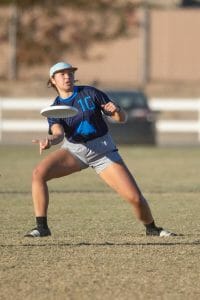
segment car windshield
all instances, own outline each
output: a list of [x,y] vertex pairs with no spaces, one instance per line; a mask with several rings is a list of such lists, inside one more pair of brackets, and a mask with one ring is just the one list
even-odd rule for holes
[[119,104],[122,108],[126,109],[143,108],[147,108],[147,102],[146,98],[144,94],[140,92],[130,92],[112,91],[108,91],[107,93],[111,100],[112,100]]

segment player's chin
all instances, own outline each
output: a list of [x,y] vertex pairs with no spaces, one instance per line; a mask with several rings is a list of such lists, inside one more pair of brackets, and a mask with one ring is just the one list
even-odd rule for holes
[[71,83],[66,83],[64,86],[65,90],[67,91],[73,88],[73,84]]

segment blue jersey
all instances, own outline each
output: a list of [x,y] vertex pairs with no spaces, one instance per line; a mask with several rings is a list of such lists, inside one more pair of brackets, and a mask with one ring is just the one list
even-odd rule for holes
[[75,86],[73,93],[70,97],[64,99],[59,96],[57,96],[52,105],[65,105],[72,106],[78,109],[78,113],[76,116],[67,118],[48,118],[49,128],[49,132],[51,135],[51,126],[54,124],[59,124],[63,127],[65,134],[66,138],[71,142],[78,143],[83,143],[96,138],[100,137],[104,135],[108,132],[108,128],[102,114],[102,109],[101,105],[107,103],[111,101],[107,95],[101,91],[93,87],[89,86]]

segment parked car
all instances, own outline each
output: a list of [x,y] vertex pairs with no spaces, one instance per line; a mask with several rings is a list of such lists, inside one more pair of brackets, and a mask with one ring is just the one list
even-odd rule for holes
[[180,6],[183,7],[196,7],[200,8],[200,0],[182,0]]
[[147,96],[143,92],[138,90],[138,91],[109,90],[105,92],[109,95],[111,100],[113,100],[121,106],[126,112],[128,117],[126,123],[121,124],[113,121],[110,117],[107,118],[108,122],[107,122],[112,135],[116,143],[127,144],[149,144],[156,145],[156,131],[155,127],[156,117],[156,113],[151,110],[148,104]]

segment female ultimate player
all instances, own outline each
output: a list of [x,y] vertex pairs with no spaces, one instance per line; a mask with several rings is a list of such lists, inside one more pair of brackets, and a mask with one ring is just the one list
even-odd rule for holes
[[76,116],[68,118],[48,118],[50,136],[48,138],[32,141],[39,144],[40,152],[53,146],[59,143],[64,139],[64,142],[60,149],[53,152],[43,159],[33,171],[32,182],[32,193],[36,223],[36,227],[28,232],[25,237],[42,237],[52,235],[48,227],[47,216],[49,197],[47,182],[52,179],[69,175],[88,167],[92,167],[102,179],[122,197],[132,205],[136,216],[144,225],[146,229],[146,235],[155,236],[173,236],[175,234],[156,226],[148,204],[141,192],[134,178],[123,161],[111,137],[108,132],[108,128],[103,118],[102,113],[111,116],[115,121],[122,122],[126,120],[125,112],[117,105],[103,92],[91,86],[82,86],[74,85],[75,81],[74,75],[77,68],[65,62],[58,62],[50,68],[50,78],[48,84],[57,90],[58,95],[54,101],[53,105],[66,105],[73,106],[79,110]]

